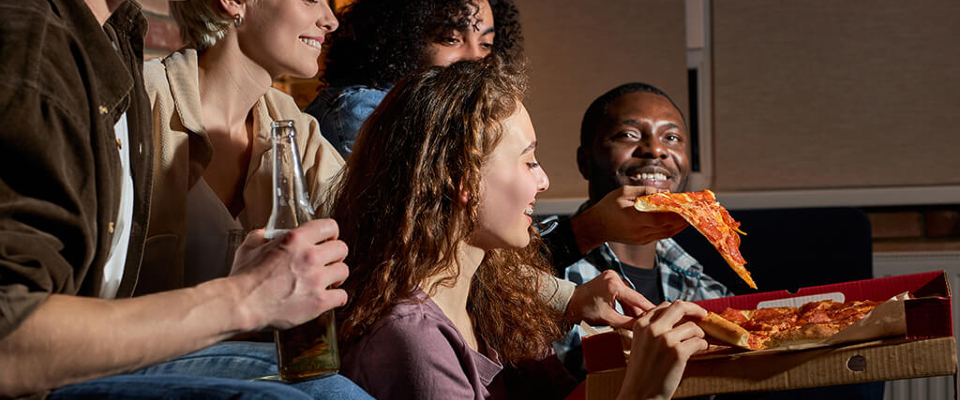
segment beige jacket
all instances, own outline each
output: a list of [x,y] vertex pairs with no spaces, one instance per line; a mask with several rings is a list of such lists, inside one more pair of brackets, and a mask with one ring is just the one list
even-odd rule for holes
[[[185,49],[145,63],[144,72],[145,85],[152,108],[154,148],[155,152],[153,201],[142,265],[136,293],[143,294],[184,287],[184,253],[188,192],[203,174],[213,155],[213,150],[205,132],[200,104],[197,52],[192,49]],[[298,146],[309,192],[316,206],[322,199],[334,178],[343,166],[343,159],[321,135],[318,124],[312,116],[301,112],[291,97],[272,87],[253,107],[253,125],[256,129],[251,159],[242,195],[246,209],[237,217],[245,229],[250,230],[265,227],[272,208],[271,189],[272,182],[270,121],[287,119],[294,120],[298,135]]]

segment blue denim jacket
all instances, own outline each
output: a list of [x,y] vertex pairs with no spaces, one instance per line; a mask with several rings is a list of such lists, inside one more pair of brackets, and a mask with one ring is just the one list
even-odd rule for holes
[[330,142],[343,158],[347,159],[350,154],[358,132],[363,123],[384,98],[389,88],[379,88],[361,85],[353,85],[344,87],[328,87],[321,91],[315,99],[308,106],[305,111],[313,116],[318,120],[322,134]]

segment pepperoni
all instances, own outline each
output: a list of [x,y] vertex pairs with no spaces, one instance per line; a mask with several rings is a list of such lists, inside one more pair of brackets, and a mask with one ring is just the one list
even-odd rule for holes
[[720,315],[720,316],[734,323],[739,325],[747,320],[746,316],[739,310],[734,309],[730,308],[726,308]]

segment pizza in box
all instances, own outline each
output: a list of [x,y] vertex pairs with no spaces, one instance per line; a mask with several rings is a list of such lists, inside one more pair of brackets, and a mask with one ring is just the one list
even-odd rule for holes
[[698,324],[710,338],[722,343],[750,350],[757,350],[790,346],[823,341],[832,337],[863,318],[883,302],[873,301],[858,301],[838,302],[831,300],[821,300],[806,303],[798,307],[776,307],[748,310],[728,308],[719,314],[711,312]]

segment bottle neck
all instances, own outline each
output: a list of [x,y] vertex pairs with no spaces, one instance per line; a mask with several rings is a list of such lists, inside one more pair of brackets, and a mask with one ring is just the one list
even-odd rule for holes
[[272,192],[273,204],[271,215],[266,228],[268,239],[277,236],[306,222],[315,218],[314,212],[307,192],[296,140],[296,134],[292,127],[286,129],[274,127],[272,136],[273,168]]

